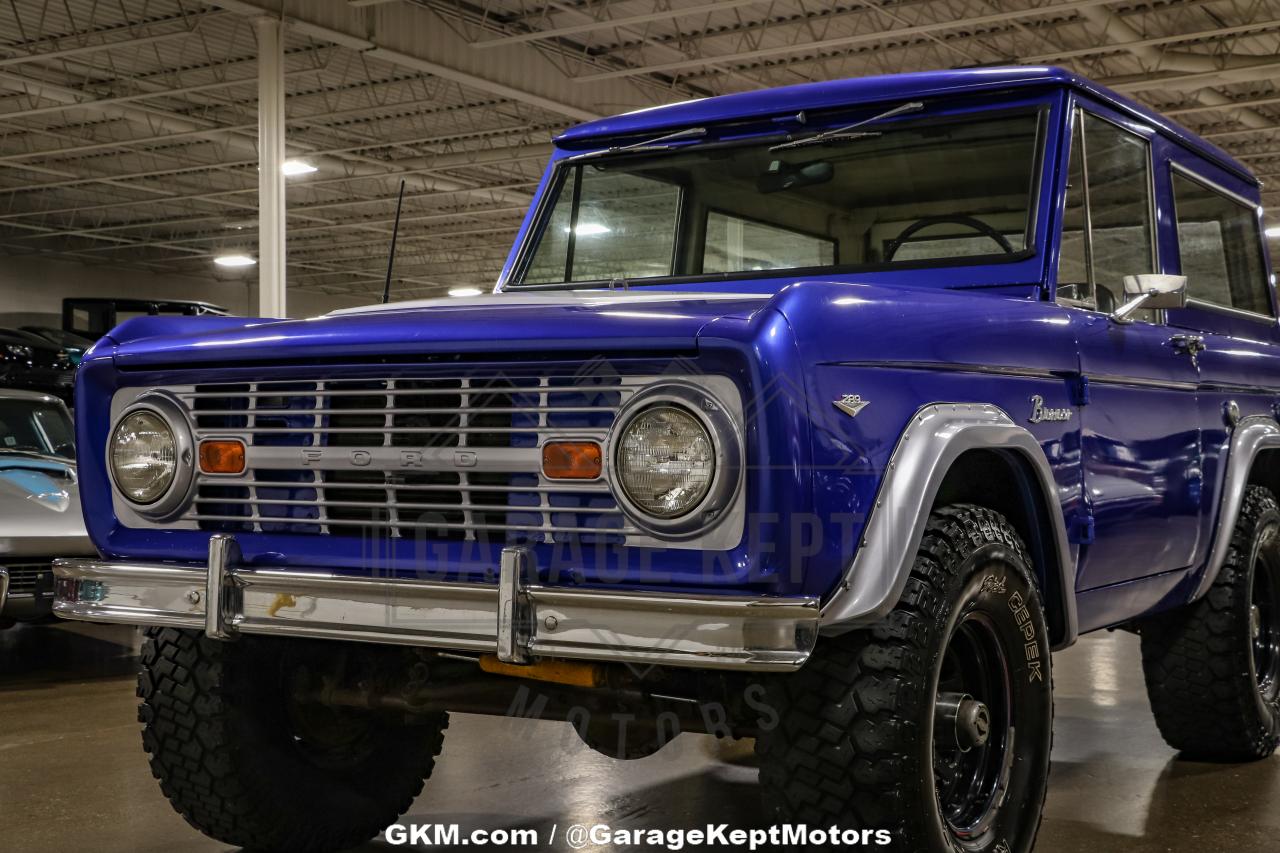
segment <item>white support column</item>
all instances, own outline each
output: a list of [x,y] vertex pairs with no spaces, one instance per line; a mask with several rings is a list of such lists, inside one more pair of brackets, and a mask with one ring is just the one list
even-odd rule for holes
[[283,67],[283,24],[279,19],[265,16],[255,20],[259,51],[258,74],[259,224],[259,317],[282,318],[286,316],[286,244],[285,177],[282,169],[285,158],[285,89]]

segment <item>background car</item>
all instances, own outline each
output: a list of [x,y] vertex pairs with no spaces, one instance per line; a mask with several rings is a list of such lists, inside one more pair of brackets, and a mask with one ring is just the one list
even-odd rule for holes
[[64,350],[72,364],[78,365],[85,352],[93,345],[93,341],[80,335],[62,329],[44,326],[24,325],[19,330],[32,334]]
[[170,300],[116,298],[64,298],[62,304],[62,325],[64,330],[95,342],[113,328],[126,320],[141,316],[178,315],[183,316],[224,316],[230,314],[226,308],[202,301],[169,299]]
[[87,537],[80,508],[73,428],[68,410],[62,401],[52,395],[0,388],[0,567],[8,574],[8,594],[0,608],[0,627],[7,627],[16,621],[39,621],[50,617],[53,597],[52,559],[70,554],[90,555],[95,552]]
[[64,349],[37,335],[16,329],[0,327],[0,388],[16,388],[51,394],[70,405],[72,400],[75,366]]

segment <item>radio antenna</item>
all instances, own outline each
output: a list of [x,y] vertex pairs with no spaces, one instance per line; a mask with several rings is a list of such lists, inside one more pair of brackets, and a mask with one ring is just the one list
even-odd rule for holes
[[389,254],[382,304],[387,304],[390,300],[392,276],[401,211],[405,188],[405,181],[401,179]]

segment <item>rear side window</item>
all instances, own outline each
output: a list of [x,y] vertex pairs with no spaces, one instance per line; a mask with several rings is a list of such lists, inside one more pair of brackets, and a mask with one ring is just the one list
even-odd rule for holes
[[1271,316],[1268,279],[1263,259],[1258,220],[1254,208],[1175,170],[1172,176],[1182,274],[1188,277],[1188,296],[1216,305]]

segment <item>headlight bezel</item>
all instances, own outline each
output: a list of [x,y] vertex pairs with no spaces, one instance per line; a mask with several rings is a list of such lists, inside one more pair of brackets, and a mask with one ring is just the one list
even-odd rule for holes
[[[742,487],[743,445],[740,428],[727,407],[708,390],[686,382],[665,382],[637,392],[619,411],[606,443],[606,475],[612,496],[629,521],[645,532],[666,538],[682,538],[700,534],[713,527],[725,517]],[[707,433],[713,449],[715,467],[710,485],[702,499],[689,510],[679,516],[664,518],[652,515],[630,499],[622,483],[618,457],[625,434],[636,418],[651,409],[660,407],[675,408],[693,417]]]
[[[159,392],[151,392],[140,397],[121,411],[115,419],[108,435],[105,452],[105,461],[108,475],[116,495],[126,503],[130,509],[153,520],[166,520],[186,509],[194,493],[196,482],[193,432],[184,407],[169,395]],[[133,500],[117,480],[113,452],[120,429],[130,416],[144,411],[158,417],[165,425],[173,437],[175,462],[174,475],[168,487],[153,501],[143,503]]]

